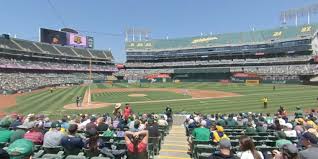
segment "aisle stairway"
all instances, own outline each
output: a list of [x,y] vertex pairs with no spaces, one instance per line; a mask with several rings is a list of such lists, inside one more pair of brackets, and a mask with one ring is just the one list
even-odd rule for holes
[[188,146],[187,142],[187,138],[185,135],[185,130],[183,126],[177,125],[173,125],[172,128],[169,133],[165,138],[160,151],[159,155],[154,158],[157,159],[190,159],[189,155],[187,154]]

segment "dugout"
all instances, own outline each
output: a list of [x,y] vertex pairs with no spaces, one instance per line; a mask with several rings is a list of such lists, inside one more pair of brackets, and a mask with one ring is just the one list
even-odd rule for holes
[[174,73],[171,76],[172,80],[179,80],[182,82],[217,82],[221,80],[228,79],[229,79],[231,75],[230,70],[229,68],[182,68],[178,69],[174,69]]

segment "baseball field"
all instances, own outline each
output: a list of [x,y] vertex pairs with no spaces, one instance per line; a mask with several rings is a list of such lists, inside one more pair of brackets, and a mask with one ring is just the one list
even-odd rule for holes
[[[264,84],[256,86],[248,86],[241,84],[229,84],[225,85],[218,83],[170,83],[140,84],[125,84],[119,83],[112,86],[104,84],[92,84],[91,86],[75,86],[66,88],[56,88],[52,93],[47,89],[45,89],[21,95],[7,96],[1,96],[0,103],[2,111],[9,112],[16,112],[25,114],[30,113],[40,113],[47,114],[51,116],[62,116],[63,114],[78,113],[100,113],[111,112],[115,103],[130,103],[135,112],[162,112],[167,105],[173,108],[173,112],[199,112],[208,113],[251,112],[276,112],[280,105],[285,106],[289,112],[294,111],[296,106],[300,106],[307,109],[317,107],[318,103],[316,99],[318,95],[318,86],[290,85],[276,85],[276,90],[273,90],[273,85],[269,84]],[[94,106],[83,109],[74,108],[65,110],[64,105],[75,103],[77,95],[86,98],[88,87],[90,87],[90,96],[91,101],[100,103],[103,107],[94,108]],[[269,105],[267,109],[263,109],[262,100],[263,96],[267,96],[269,100]]]

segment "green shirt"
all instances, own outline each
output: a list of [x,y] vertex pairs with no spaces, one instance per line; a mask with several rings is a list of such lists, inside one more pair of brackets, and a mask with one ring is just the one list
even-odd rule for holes
[[13,132],[10,138],[10,143],[14,142],[15,140],[23,138],[23,137],[26,132],[26,131],[21,129],[17,129],[17,130]]
[[225,120],[221,119],[219,119],[217,123],[222,126],[224,127],[226,125]]
[[237,125],[237,122],[233,119],[230,119],[226,120],[226,126],[231,126],[232,127]]
[[[32,154],[34,146],[33,142],[29,141],[31,140],[23,139],[19,139],[17,140],[11,144],[9,146],[7,151],[11,157],[9,158],[16,159],[20,159],[28,156]],[[17,155],[19,156],[16,156]]]
[[256,134],[256,129],[251,127],[247,127],[245,131],[246,133],[251,134]]
[[301,110],[297,110],[295,113],[295,118],[302,118],[303,116],[303,112]]
[[103,132],[102,136],[107,137],[113,137],[114,136],[114,132],[109,130],[108,130],[104,132]]
[[256,126],[256,131],[259,132],[265,132],[267,131],[263,128],[265,127],[259,127],[261,126],[257,127]]
[[0,133],[0,142],[9,142],[11,136],[13,132],[9,130],[1,130]]
[[198,128],[195,128],[192,133],[192,135],[195,139],[193,140],[200,141],[209,141],[210,137],[210,130],[206,128],[201,128],[202,127]]
[[280,140],[276,140],[276,147],[280,148],[285,144],[292,144],[292,142],[288,140],[284,139],[278,139]]

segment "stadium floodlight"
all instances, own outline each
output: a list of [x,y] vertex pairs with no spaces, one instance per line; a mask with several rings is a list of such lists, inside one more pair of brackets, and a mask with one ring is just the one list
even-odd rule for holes
[[139,41],[146,41],[150,39],[150,37],[151,31],[149,29],[143,28],[128,28],[126,29],[125,30],[125,41],[132,41],[130,40],[134,41],[136,40],[136,36],[138,36],[139,37]]
[[280,15],[280,19],[282,22],[282,24],[286,24],[287,21],[295,19],[295,24],[297,27],[298,23],[298,18],[302,17],[306,17],[307,15],[307,24],[310,24],[311,16],[311,15],[316,14],[318,14],[318,4],[313,4],[304,7],[291,9],[284,11],[282,11]]

